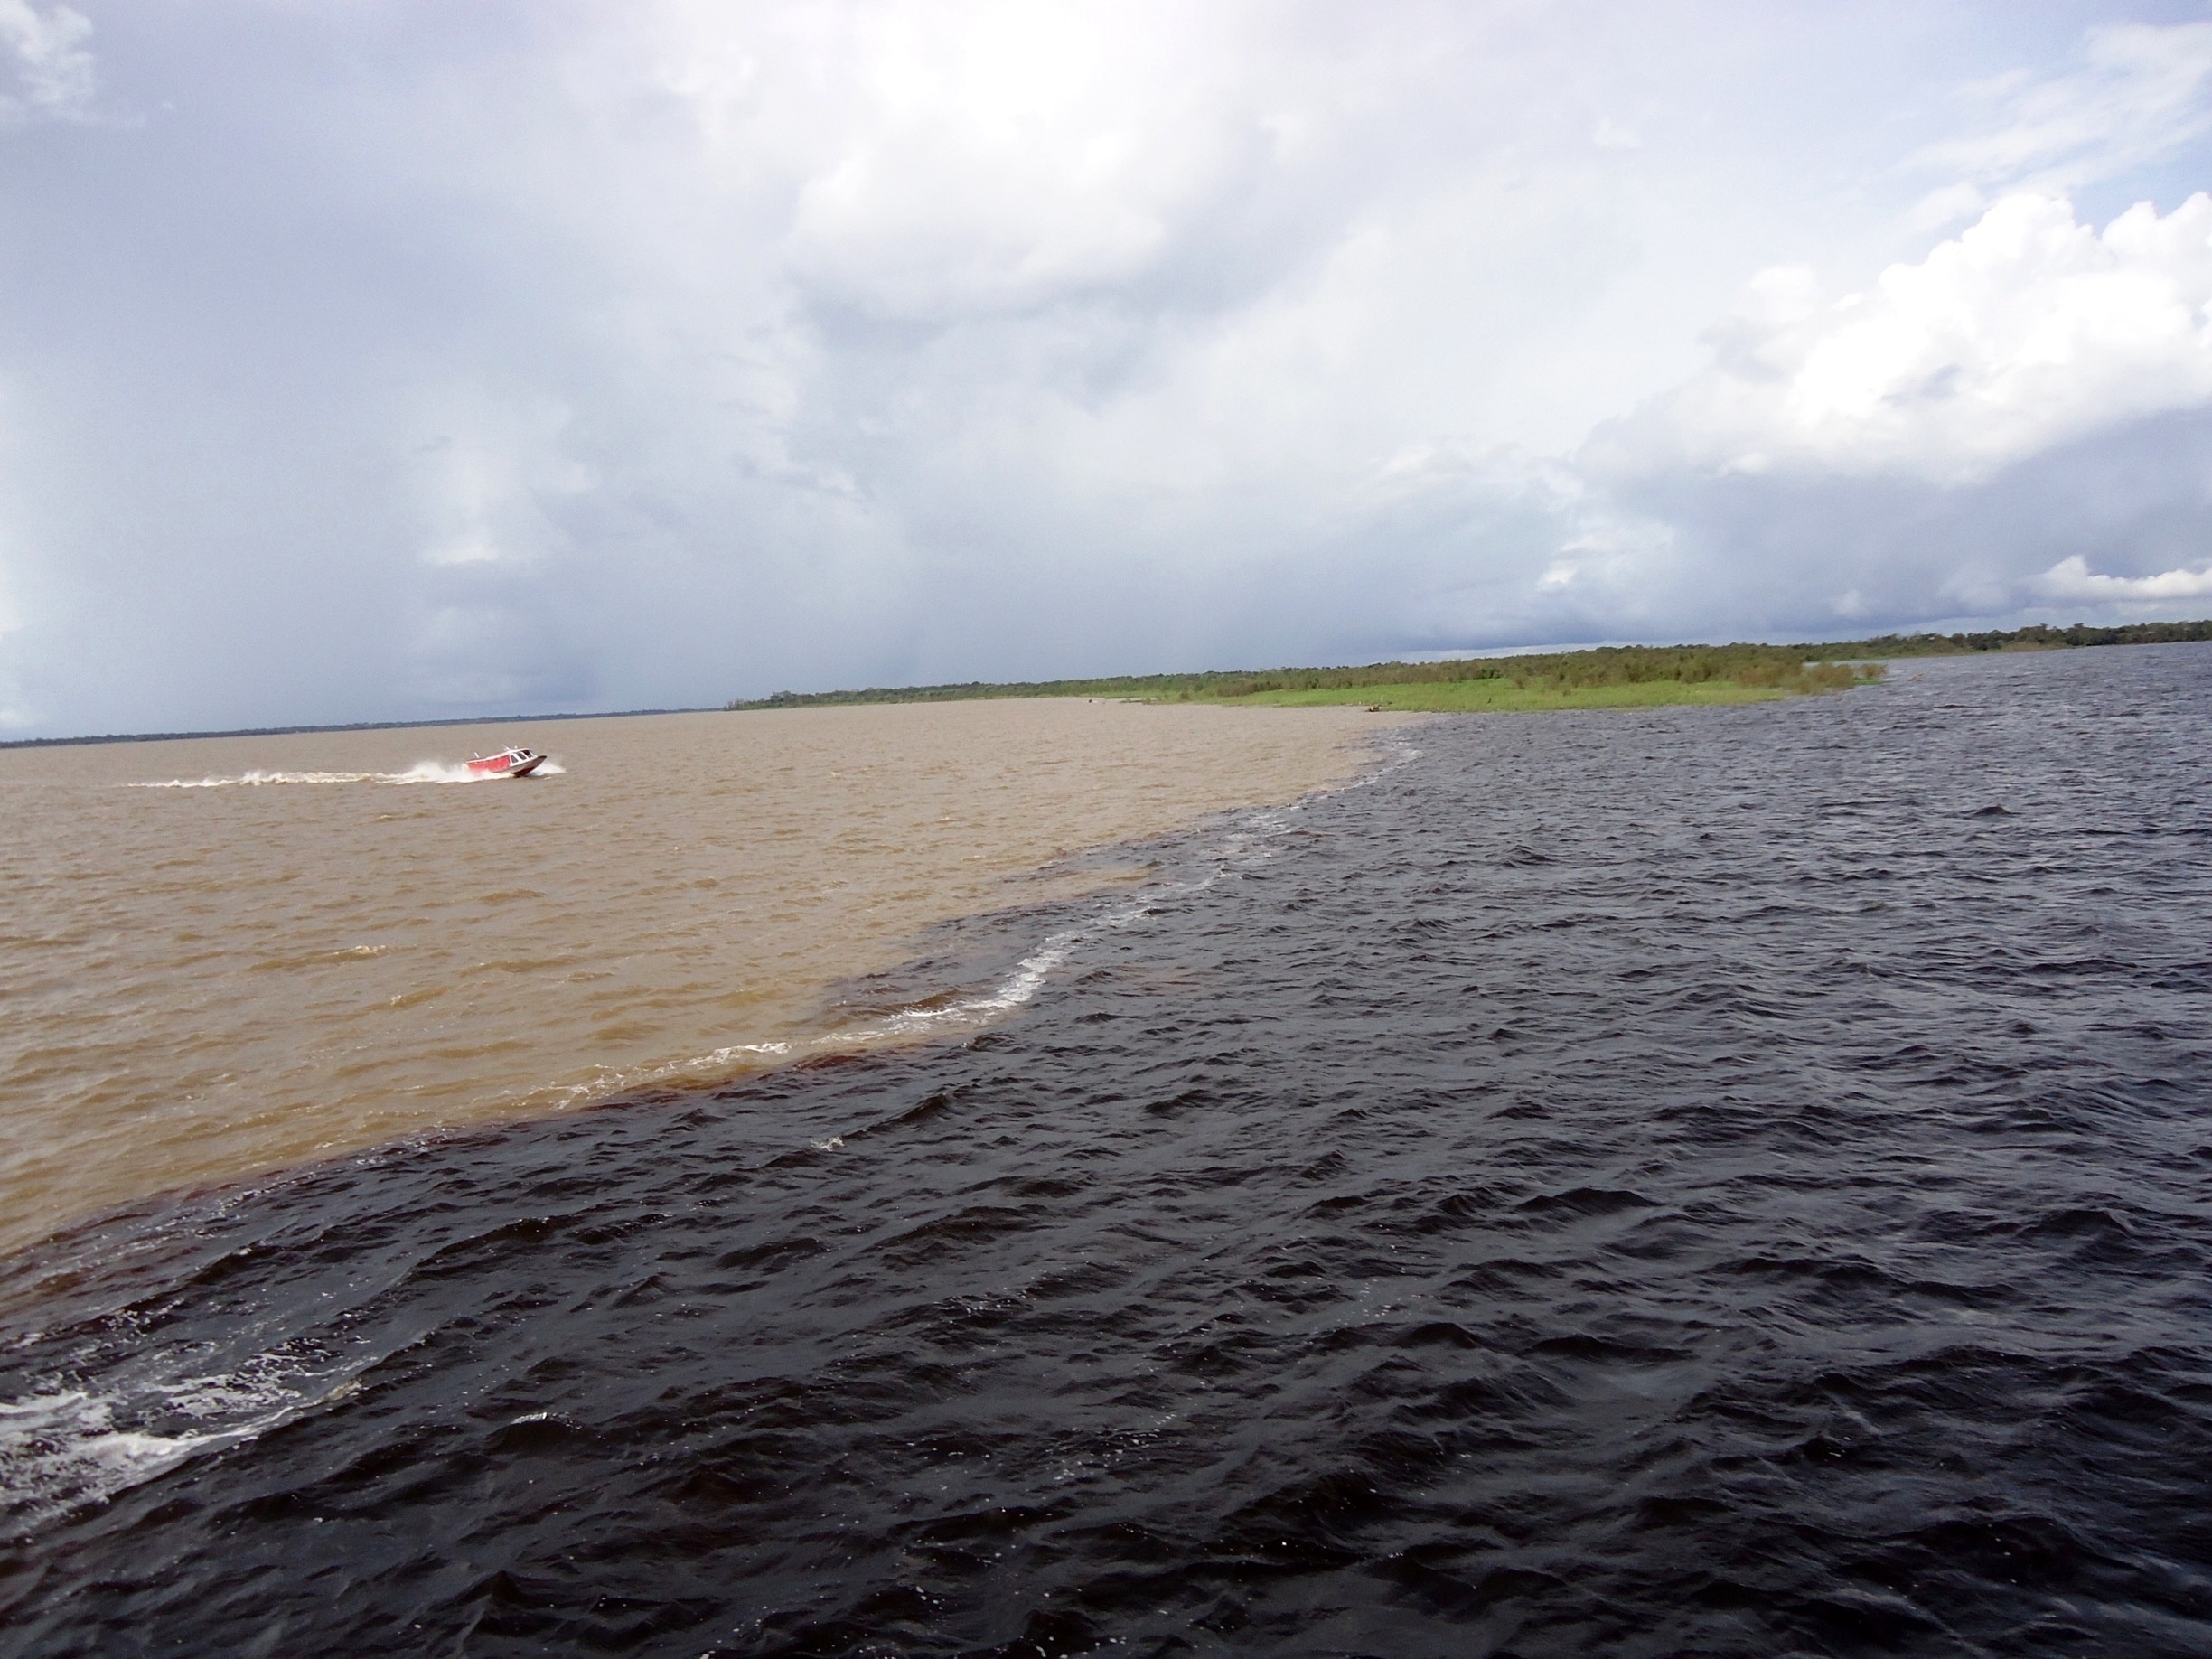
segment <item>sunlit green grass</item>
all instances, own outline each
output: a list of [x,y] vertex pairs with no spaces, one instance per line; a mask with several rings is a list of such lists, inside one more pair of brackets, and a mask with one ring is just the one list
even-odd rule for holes
[[1516,686],[1507,679],[1261,691],[1237,697],[1194,697],[1188,700],[1249,706],[1294,707],[1350,705],[1402,712],[1514,712],[1594,708],[1638,708],[1679,705],[1735,704],[1776,700],[1794,694],[1776,688],[1711,681],[1692,683],[1665,680],[1583,686]]

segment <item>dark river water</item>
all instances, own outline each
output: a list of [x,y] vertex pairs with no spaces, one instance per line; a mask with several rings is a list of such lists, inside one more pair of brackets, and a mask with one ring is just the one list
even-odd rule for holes
[[1730,708],[1449,718],[1399,730],[1369,783],[1166,843],[1145,891],[946,929],[939,955],[849,998],[886,1003],[1042,961],[1049,978],[1003,1025],[970,1041],[813,1064],[712,1096],[658,1099],[358,1158],[228,1195],[119,1216],[15,1262],[0,1318],[0,1653],[16,1654],[2205,1654],[2212,1631],[2212,645],[1904,664],[1887,685],[1832,698]]

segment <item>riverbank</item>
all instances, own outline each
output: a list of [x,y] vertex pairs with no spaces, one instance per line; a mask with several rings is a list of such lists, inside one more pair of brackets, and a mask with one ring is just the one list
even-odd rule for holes
[[1406,712],[1527,711],[1555,708],[1751,702],[1842,689],[1883,677],[1880,663],[1811,661],[1802,648],[1738,643],[1721,646],[1606,647],[1574,651],[1417,662],[1388,661],[1353,666],[1220,671],[1033,682],[982,682],[793,693],[730,702],[729,710],[1045,698],[1092,698],[1142,702],[1204,702],[1269,706],[1350,705]]
[[1516,683],[1511,680],[1497,679],[1305,689],[1289,689],[1251,693],[1235,700],[1246,707],[1310,708],[1350,705],[1384,712],[1421,713],[1507,713],[1577,708],[1639,708],[1692,705],[1732,705],[1778,700],[1802,692],[1729,681],[1691,683],[1675,680],[1629,682],[1580,687]]
[[1889,634],[1845,642],[1833,642],[1793,647],[1809,659],[1833,661],[1851,659],[1891,660],[2001,651],[2025,651],[2118,646],[2212,642],[2212,620],[2143,623],[2099,627],[2078,623],[2063,627],[2035,623],[2020,629],[1938,633]]

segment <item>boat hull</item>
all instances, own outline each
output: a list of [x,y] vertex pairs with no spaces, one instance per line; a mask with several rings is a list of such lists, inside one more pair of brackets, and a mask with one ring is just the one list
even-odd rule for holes
[[469,771],[483,777],[522,777],[530,774],[544,764],[546,756],[525,750],[511,750],[497,755],[473,758],[466,763]]

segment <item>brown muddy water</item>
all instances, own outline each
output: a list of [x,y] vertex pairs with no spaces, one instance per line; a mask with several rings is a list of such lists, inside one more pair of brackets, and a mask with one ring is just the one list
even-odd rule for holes
[[[1136,871],[1071,855],[1158,835],[1211,811],[1288,800],[1349,775],[1379,717],[1353,709],[1249,710],[1054,700],[680,715],[512,726],[187,740],[0,752],[0,1254],[67,1223],[146,1195],[208,1186],[440,1128],[541,1114],[636,1091],[711,1086],[830,1047],[864,1047],[982,1024],[1026,998],[1031,980],[857,1013],[835,989],[911,959],[928,928],[967,914],[1064,898]],[[467,782],[460,761],[512,741],[548,751],[557,765],[534,779]]]

